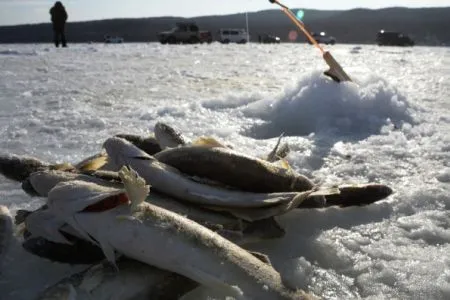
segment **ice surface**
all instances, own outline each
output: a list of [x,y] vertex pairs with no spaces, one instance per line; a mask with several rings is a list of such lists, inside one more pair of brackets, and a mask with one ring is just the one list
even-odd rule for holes
[[[367,207],[339,208],[293,211],[278,219],[288,232],[283,239],[252,244],[251,249],[269,254],[272,262],[289,284],[307,289],[326,299],[450,299],[450,106],[450,51],[446,48],[417,47],[411,48],[383,47],[364,45],[338,45],[327,47],[356,83],[337,84],[320,74],[327,68],[314,47],[299,44],[261,45],[198,45],[174,46],[152,44],[72,45],[66,49],[55,49],[48,45],[0,45],[0,152],[34,156],[50,162],[76,162],[99,151],[104,140],[116,133],[149,134],[158,120],[179,127],[188,138],[208,135],[232,145],[236,150],[259,156],[266,155],[275,144],[278,136],[284,131],[292,152],[286,157],[292,167],[319,183],[328,184],[379,182],[391,186],[396,192],[386,200]],[[0,279],[1,299],[30,299],[46,286],[78,268],[53,263],[28,255],[16,244],[8,255]],[[18,184],[0,177],[0,203],[7,205],[13,213],[19,208],[37,208],[43,201],[27,197]],[[192,299],[225,298],[212,291],[200,290]]]

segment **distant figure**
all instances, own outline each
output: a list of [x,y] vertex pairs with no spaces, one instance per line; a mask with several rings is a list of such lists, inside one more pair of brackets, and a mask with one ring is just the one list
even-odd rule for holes
[[62,47],[67,47],[65,35],[64,31],[65,29],[65,24],[68,17],[68,15],[65,9],[65,8],[60,1],[56,1],[54,5],[50,10],[52,25],[53,25],[54,37],[54,42],[56,47],[59,47],[60,41],[62,45]]

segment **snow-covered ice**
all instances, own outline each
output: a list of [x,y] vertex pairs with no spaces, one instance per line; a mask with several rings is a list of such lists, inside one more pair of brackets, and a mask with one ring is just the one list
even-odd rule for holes
[[[116,133],[149,134],[158,120],[178,128],[188,137],[213,136],[244,152],[259,156],[267,154],[283,131],[292,150],[287,159],[294,169],[322,184],[360,183],[375,182],[389,185],[396,192],[385,200],[367,207],[335,208],[293,211],[278,219],[288,232],[283,239],[252,244],[249,248],[269,254],[273,264],[290,283],[310,291],[326,299],[450,299],[450,48],[428,47],[401,48],[370,45],[337,45],[327,47],[356,83],[336,83],[321,75],[326,66],[316,49],[306,44],[251,45],[192,45],[174,46],[152,43],[111,45],[95,44],[72,44],[68,49],[56,49],[49,45],[0,45],[0,154],[30,155],[51,162],[76,162],[99,151],[104,140]],[[49,262],[25,253],[16,242],[9,253],[0,276],[1,299],[30,299],[47,286],[79,268]],[[22,191],[19,184],[0,177],[0,203],[8,206],[13,213],[20,208],[37,208],[43,199],[32,199]],[[216,295],[213,291],[199,290],[195,298],[204,299]]]

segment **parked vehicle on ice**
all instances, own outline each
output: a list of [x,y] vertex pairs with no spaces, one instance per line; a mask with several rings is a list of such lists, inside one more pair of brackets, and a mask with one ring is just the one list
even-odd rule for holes
[[376,41],[379,46],[414,46],[414,42],[410,37],[399,32],[394,32],[381,30],[381,31],[377,33],[376,37]]
[[249,42],[250,37],[245,29],[220,29],[218,33],[219,35],[219,41],[224,44],[233,43],[245,44],[245,43]]
[[[311,34],[313,38],[318,42],[316,43],[329,44],[333,45],[337,42],[336,41],[335,37],[331,36],[329,36],[324,32],[316,33],[318,32],[312,32]],[[308,42],[311,44],[311,43],[309,40]]]
[[158,39],[160,43],[165,44],[180,44],[178,43],[188,44],[205,43],[203,42],[212,43],[212,35],[210,31],[200,31],[198,26],[192,22],[179,22],[181,23],[176,23],[176,27],[168,31],[158,33]]
[[268,44],[271,43],[280,43],[281,40],[280,39],[278,36],[268,35],[269,34],[265,34],[261,36],[259,36],[259,42],[262,43]]

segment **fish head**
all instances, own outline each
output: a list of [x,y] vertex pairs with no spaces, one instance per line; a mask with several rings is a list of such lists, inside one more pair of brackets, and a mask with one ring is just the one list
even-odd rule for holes
[[118,169],[128,165],[134,161],[139,160],[145,160],[152,161],[156,160],[155,158],[138,148],[128,141],[124,139],[116,137],[113,137],[106,140],[103,145],[107,153],[108,157],[108,162]]
[[129,203],[128,197],[125,191],[122,189],[108,187],[89,182],[74,180],[72,181],[62,182],[56,185],[48,194],[48,206],[50,211],[57,216],[63,219],[73,216],[75,214],[83,212],[101,212],[112,209],[120,205],[127,204]]
[[178,146],[186,144],[186,142],[179,132],[170,126],[166,124],[161,122],[157,122],[154,127],[154,133],[155,137],[159,144],[162,149],[164,149],[168,147],[178,147]]
[[52,170],[46,170],[44,171],[39,171],[31,173],[29,177],[22,181],[22,189],[28,194],[32,196],[38,196],[47,197],[50,190],[56,186],[59,182],[71,180],[75,177],[74,173]]
[[23,181],[32,173],[49,167],[49,165],[35,158],[31,157],[23,157],[15,155],[0,155],[0,174],[4,175],[7,178],[16,181]]

